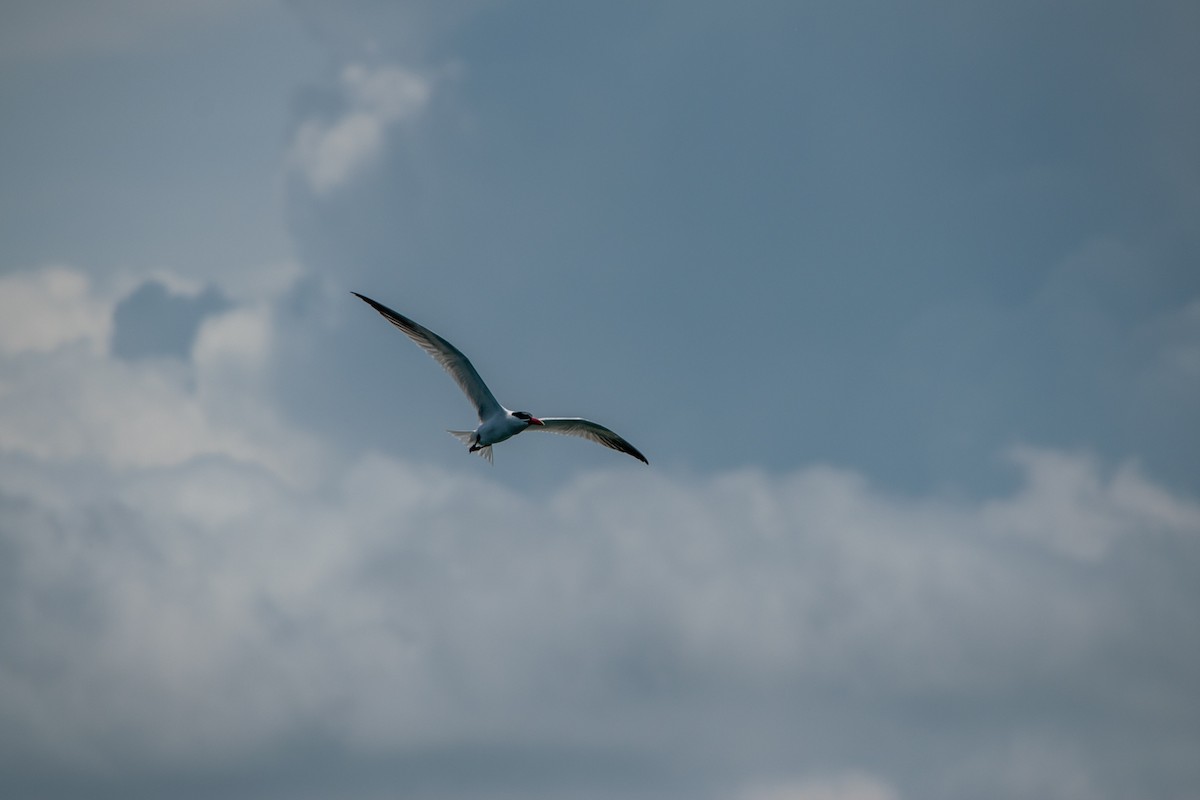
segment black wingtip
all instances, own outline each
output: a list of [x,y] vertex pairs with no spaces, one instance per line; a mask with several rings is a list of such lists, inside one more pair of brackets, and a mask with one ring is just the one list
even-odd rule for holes
[[625,452],[635,458],[639,460],[648,466],[649,464],[648,460],[640,450],[627,441],[623,441],[623,443],[626,447]]
[[648,466],[649,463],[645,456],[636,448],[627,442],[623,442],[623,446],[613,448],[620,451],[635,458]]
[[392,317],[399,316],[398,314],[382,304],[366,296],[351,290],[351,294],[357,297],[369,305],[378,312],[386,317]]

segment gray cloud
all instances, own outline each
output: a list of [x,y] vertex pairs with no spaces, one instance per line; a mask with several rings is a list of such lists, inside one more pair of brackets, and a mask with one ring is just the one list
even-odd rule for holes
[[979,504],[888,496],[852,473],[819,467],[774,477],[753,470],[700,479],[619,472],[586,474],[537,502],[490,482],[369,455],[317,486],[294,490],[258,467],[206,458],[148,475],[113,475],[111,500],[54,506],[30,493],[3,501],[6,588],[2,703],[10,787],[36,778],[36,764],[117,792],[161,773],[206,775],[239,791],[271,776],[295,741],[326,742],[300,775],[359,764],[386,783],[452,796],[603,792],[613,779],[656,796],[696,796],[687,775],[729,792],[777,774],[819,775],[833,763],[874,776],[902,796],[955,797],[969,786],[987,797],[1069,797],[1083,775],[1094,797],[1118,797],[1153,780],[1184,787],[1197,779],[1193,765],[1168,753],[1196,737],[1195,676],[1200,657],[1187,610],[1195,606],[1200,506],[1160,490],[1129,465],[1112,475],[1085,458],[1027,448],[1020,491]]

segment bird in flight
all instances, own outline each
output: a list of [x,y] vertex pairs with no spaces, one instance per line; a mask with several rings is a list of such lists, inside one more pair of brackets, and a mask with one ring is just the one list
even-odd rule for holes
[[466,356],[446,340],[423,326],[366,296],[352,292],[420,346],[446,370],[476,408],[480,424],[474,431],[448,431],[469,447],[469,452],[477,452],[492,463],[492,446],[528,429],[581,437],[626,454],[648,464],[646,457],[626,440],[605,426],[578,417],[535,417],[525,411],[511,411],[499,403]]

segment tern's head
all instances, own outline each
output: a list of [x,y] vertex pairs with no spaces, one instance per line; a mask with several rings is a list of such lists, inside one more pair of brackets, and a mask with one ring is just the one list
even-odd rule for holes
[[521,411],[512,412],[513,417],[526,421],[527,425],[545,425],[542,421],[533,416],[527,412]]

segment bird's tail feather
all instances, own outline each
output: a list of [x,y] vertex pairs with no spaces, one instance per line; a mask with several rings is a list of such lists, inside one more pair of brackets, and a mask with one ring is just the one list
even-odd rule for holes
[[[476,442],[474,431],[464,431],[448,430],[447,432],[469,447],[473,447]],[[492,447],[490,445],[473,450],[490,463],[493,463]]]
[[474,444],[474,431],[468,431],[448,430],[447,432],[456,438],[461,442],[469,446]]

